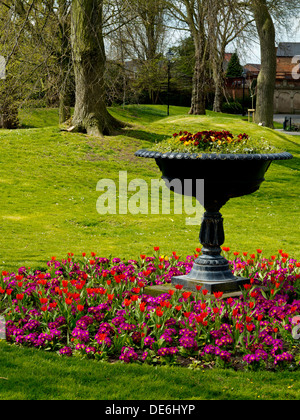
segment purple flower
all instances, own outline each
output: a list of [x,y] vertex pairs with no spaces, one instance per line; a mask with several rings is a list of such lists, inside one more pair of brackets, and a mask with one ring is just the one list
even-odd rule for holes
[[206,354],[217,355],[219,355],[221,351],[219,348],[219,347],[211,345],[205,345],[201,354],[202,356]]
[[149,336],[148,336],[144,338],[144,345],[145,347],[149,347],[151,350],[153,347],[154,342],[155,344],[155,339]]
[[163,347],[159,349],[158,348],[157,355],[159,356],[166,357],[164,356],[169,356],[177,354],[179,350],[178,349],[177,347]]
[[72,354],[72,349],[70,347],[66,346],[64,347],[63,348],[59,350],[59,354],[62,355],[71,356]]
[[223,350],[221,350],[218,356],[225,362],[228,362],[226,363],[230,362],[231,357],[231,353],[227,351]]
[[282,362],[292,362],[294,358],[291,354],[287,352],[284,352],[281,354],[276,355],[274,361],[274,365],[277,365],[281,363]]
[[92,346],[87,346],[85,349],[86,353],[89,354],[94,354],[96,352],[96,348]]
[[215,344],[220,347],[223,346],[225,346],[233,343],[233,341],[232,337],[228,335],[226,335],[222,336],[222,337],[215,340]]
[[257,349],[255,352],[255,353],[248,354],[243,357],[243,361],[250,365],[256,362],[258,362],[262,360],[265,361],[267,361],[268,357],[268,353],[261,349]]
[[82,343],[78,343],[77,345],[76,343],[75,350],[80,350],[78,351],[83,350],[84,350],[86,346]]
[[83,330],[77,327],[72,331],[72,336],[77,339],[86,343],[88,343],[89,339],[89,332],[87,330]]
[[32,319],[33,320],[30,320],[25,324],[23,328],[25,329],[23,330],[27,330],[31,331],[39,327],[40,326],[40,322],[36,320]]
[[88,325],[92,324],[94,322],[93,318],[87,315],[79,319],[76,323],[76,327],[83,329],[87,329]]
[[121,354],[119,358],[119,360],[121,360],[125,362],[125,363],[129,363],[137,360],[138,358],[138,356],[134,349],[130,347],[122,347]]

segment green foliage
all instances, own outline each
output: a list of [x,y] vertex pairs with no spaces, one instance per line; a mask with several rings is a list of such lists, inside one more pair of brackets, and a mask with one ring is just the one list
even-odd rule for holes
[[233,53],[228,65],[226,73],[226,77],[240,77],[242,76],[243,68],[240,63],[240,62],[237,52]]
[[223,103],[222,107],[222,111],[225,113],[234,114],[241,114],[243,108],[239,101],[233,101],[231,102],[227,102]]
[[158,103],[159,96],[161,92],[166,90],[167,82],[167,62],[162,55],[158,57],[139,63],[136,76],[132,84],[133,91],[138,92],[140,96],[147,92],[148,98],[148,102],[154,104]]
[[188,89],[186,90],[191,91],[192,87],[192,80],[194,71],[195,59],[195,49],[193,41],[191,37],[187,37],[180,42],[178,46],[174,47],[172,49],[175,54],[174,65],[173,63],[172,70],[176,83],[177,88],[181,90]]

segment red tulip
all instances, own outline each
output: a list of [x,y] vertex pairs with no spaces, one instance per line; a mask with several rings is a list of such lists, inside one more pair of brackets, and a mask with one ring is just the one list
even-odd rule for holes
[[146,307],[146,302],[141,302],[139,306],[141,312],[144,312]]
[[159,308],[156,309],[156,313],[160,318],[162,316],[164,312]]
[[40,298],[40,303],[42,304],[46,304],[48,302],[48,298]]
[[234,317],[238,314],[238,310],[236,307],[234,310],[233,308],[232,314]]
[[127,308],[131,303],[131,299],[124,299],[124,304]]

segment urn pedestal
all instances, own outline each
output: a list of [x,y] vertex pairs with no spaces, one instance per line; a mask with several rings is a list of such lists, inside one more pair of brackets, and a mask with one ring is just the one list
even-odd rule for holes
[[[221,254],[221,246],[225,240],[223,220],[220,210],[229,199],[250,194],[258,190],[261,184],[265,180],[264,176],[273,161],[291,159],[292,155],[287,152],[271,154],[210,154],[168,153],[153,152],[146,150],[140,150],[134,155],[146,158],[154,158],[162,173],[162,178],[166,181],[166,185],[172,190],[172,181],[180,179],[182,188],[181,193],[197,197],[197,180],[204,179],[204,202],[199,203],[204,206],[205,212],[202,220],[199,238],[202,248],[202,255],[195,260],[192,269],[188,274],[172,277],[172,284],[182,284],[186,290],[196,291],[196,285],[201,285],[203,289],[207,289],[211,294],[215,291],[231,292],[238,291],[243,284],[247,283],[250,279],[234,276],[227,261]],[[184,186],[187,179],[192,181],[192,189],[184,190]]]

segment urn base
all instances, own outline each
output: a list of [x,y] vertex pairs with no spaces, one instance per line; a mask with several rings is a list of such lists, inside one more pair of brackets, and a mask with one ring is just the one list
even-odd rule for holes
[[196,280],[192,278],[187,275],[177,276],[172,277],[171,282],[173,286],[179,285],[183,285],[183,289],[189,291],[197,291],[196,286],[201,286],[201,290],[207,290],[211,294],[215,292],[222,292],[226,293],[235,292],[239,292],[241,287],[245,284],[250,282],[250,278],[238,277],[234,277],[230,280],[223,281],[203,280]]

